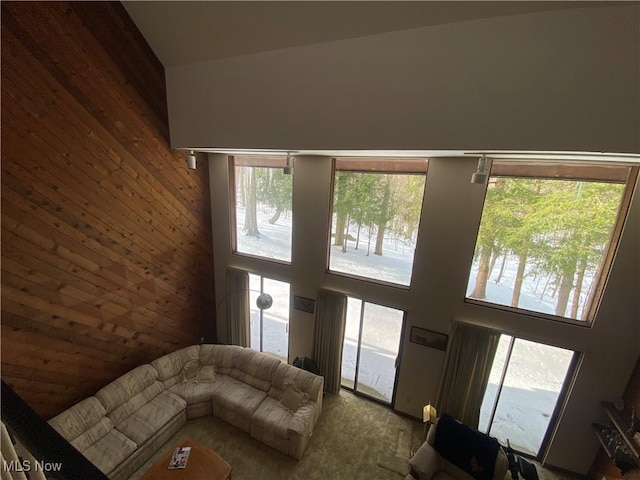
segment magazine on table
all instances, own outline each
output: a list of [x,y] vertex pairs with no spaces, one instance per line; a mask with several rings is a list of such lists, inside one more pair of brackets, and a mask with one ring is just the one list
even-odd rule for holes
[[186,468],[188,458],[192,447],[187,446],[185,447],[177,447],[174,451],[168,467],[170,469],[181,469]]

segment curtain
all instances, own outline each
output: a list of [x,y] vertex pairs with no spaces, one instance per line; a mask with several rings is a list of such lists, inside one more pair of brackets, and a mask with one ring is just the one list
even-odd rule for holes
[[442,383],[439,391],[437,407],[440,413],[447,413],[467,425],[477,429],[479,420],[481,406],[500,337],[500,332],[480,326],[453,321],[450,346],[447,352]]
[[334,393],[339,391],[341,383],[342,350],[345,330],[347,298],[344,294],[328,290],[320,289],[316,309],[313,358],[319,369],[320,373],[324,378],[324,391]]
[[249,346],[250,342],[249,335],[250,304],[249,297],[249,275],[246,271],[233,268],[227,268],[226,291],[226,315],[228,338],[228,342],[233,345]]

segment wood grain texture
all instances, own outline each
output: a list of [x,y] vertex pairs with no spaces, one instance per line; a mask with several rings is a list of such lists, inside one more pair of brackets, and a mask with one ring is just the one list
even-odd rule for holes
[[119,2],[2,2],[2,63],[1,67],[2,111],[2,326],[2,379],[43,417],[50,418],[134,367],[206,337],[214,341],[215,323],[212,238],[207,163],[201,160],[196,171],[186,169],[186,153],[169,148],[164,70]]

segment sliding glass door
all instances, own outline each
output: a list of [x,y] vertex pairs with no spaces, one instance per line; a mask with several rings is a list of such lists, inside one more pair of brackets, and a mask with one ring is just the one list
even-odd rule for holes
[[348,297],[345,336],[343,346],[342,381],[343,386],[354,391],[388,404],[392,404],[396,378],[397,361],[404,318],[404,311],[363,301],[352,297]]
[[479,430],[494,436],[505,446],[509,440],[511,447],[523,453],[538,457],[544,449],[547,437],[562,397],[566,390],[565,385],[572,376],[577,357],[573,351],[516,338],[502,334],[480,412]]

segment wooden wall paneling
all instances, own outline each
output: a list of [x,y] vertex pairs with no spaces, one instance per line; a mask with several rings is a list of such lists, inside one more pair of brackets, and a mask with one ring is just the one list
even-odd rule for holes
[[169,147],[163,69],[119,2],[2,2],[2,13],[2,264],[2,378],[39,413],[48,418],[95,391],[131,368],[182,346],[195,343],[215,330],[215,316],[210,209],[206,161],[195,172],[185,169],[186,152],[174,152]]

